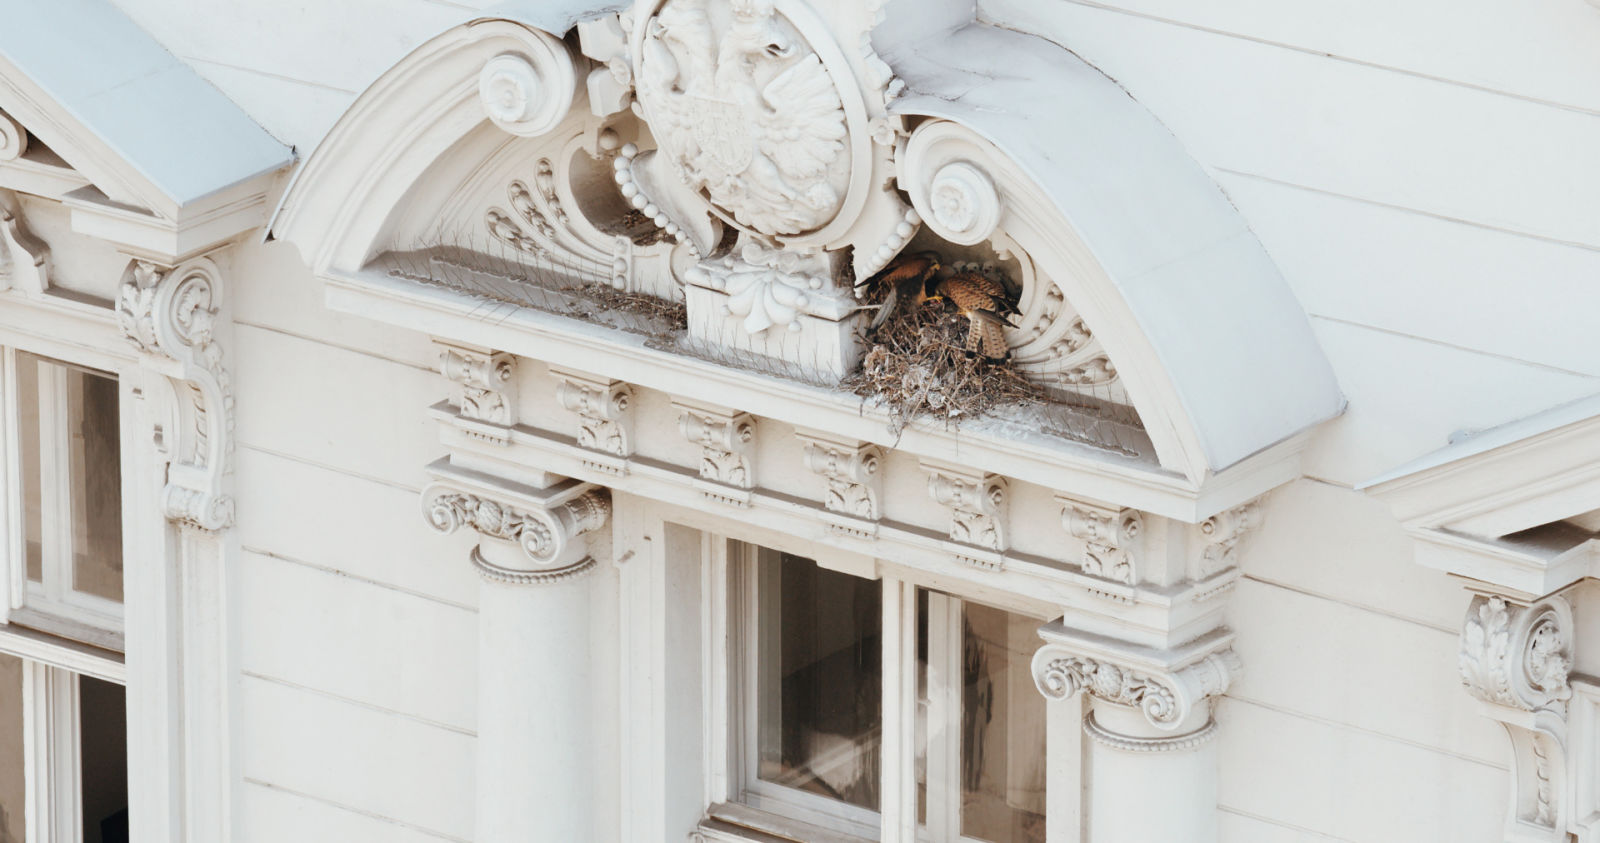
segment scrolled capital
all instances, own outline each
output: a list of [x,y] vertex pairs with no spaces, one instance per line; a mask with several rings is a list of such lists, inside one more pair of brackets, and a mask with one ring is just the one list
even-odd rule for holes
[[1110,703],[1138,708],[1150,724],[1160,731],[1171,732],[1183,726],[1194,712],[1210,698],[1223,695],[1241,668],[1240,660],[1231,648],[1217,650],[1176,668],[1159,669],[1144,665],[1118,662],[1100,653],[1083,653],[1061,643],[1051,643],[1039,648],[1032,661],[1032,671],[1038,689],[1049,699],[1065,699],[1081,692]]
[[478,567],[486,573],[501,572],[494,579],[513,582],[544,582],[569,569],[593,567],[581,537],[607,525],[612,507],[608,490],[586,485],[573,486],[543,502],[516,495],[500,497],[444,479],[425,487],[422,497],[423,515],[430,528],[445,535],[466,527],[483,537],[515,543],[532,566],[527,569],[504,569],[483,561]]

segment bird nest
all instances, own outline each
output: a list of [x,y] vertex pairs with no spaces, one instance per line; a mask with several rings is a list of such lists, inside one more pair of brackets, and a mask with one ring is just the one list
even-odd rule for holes
[[901,309],[865,337],[870,346],[859,373],[844,382],[855,394],[881,400],[890,413],[890,431],[896,435],[910,422],[921,415],[936,418],[951,426],[962,420],[979,417],[997,407],[1036,404],[1046,400],[1041,388],[1027,381],[1006,359],[994,360],[966,351],[971,321],[946,300],[940,299]]

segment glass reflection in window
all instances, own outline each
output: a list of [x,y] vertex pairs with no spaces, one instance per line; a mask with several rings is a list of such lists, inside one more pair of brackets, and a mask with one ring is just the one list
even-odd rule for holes
[[882,591],[877,582],[823,569],[812,561],[787,554],[758,553],[757,594],[757,778],[824,796],[876,811],[879,804],[879,755],[882,675],[881,650]]

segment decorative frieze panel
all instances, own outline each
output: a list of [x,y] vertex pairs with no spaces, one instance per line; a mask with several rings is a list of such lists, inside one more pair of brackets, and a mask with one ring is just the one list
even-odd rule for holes
[[455,401],[464,418],[485,423],[467,428],[469,435],[503,444],[509,442],[508,428],[517,423],[516,358],[512,355],[469,346],[441,342],[441,373],[456,385]]
[[598,470],[615,475],[626,474],[628,459],[634,451],[633,389],[627,383],[551,366],[549,371],[557,380],[556,397],[561,406],[577,415],[579,422],[577,437],[579,446],[595,452],[593,459],[585,463]]
[[1470,694],[1485,703],[1485,713],[1505,725],[1513,750],[1513,802],[1507,832],[1511,840],[1566,841],[1570,799],[1567,793],[1568,702],[1573,693],[1568,681],[1573,662],[1574,627],[1571,609],[1564,597],[1549,596],[1525,604],[1498,594],[1479,594],[1473,598],[1463,624],[1458,663],[1463,683]]
[[755,436],[755,419],[747,413],[705,405],[674,401],[673,406],[680,411],[679,427],[684,437],[701,449],[699,467],[700,489],[707,498],[746,508],[751,502],[750,492],[755,486],[752,446]]
[[1057,497],[1062,506],[1062,522],[1065,529],[1086,544],[1080,563],[1084,573],[1131,585],[1139,581],[1138,561],[1142,545],[1143,520],[1140,512],[1132,509],[1110,509],[1063,497]]
[[962,561],[981,567],[996,569],[1002,568],[1004,552],[1009,548],[1008,527],[1008,484],[1004,477],[946,464],[923,461],[921,466],[928,474],[928,490],[934,502],[947,508],[950,512],[949,539],[989,553],[958,553]]
[[868,537],[876,535],[881,508],[884,451],[880,446],[849,439],[842,439],[811,431],[797,431],[797,437],[805,444],[804,461],[807,468],[823,478],[826,485],[823,501],[825,509],[834,516],[828,525],[836,533]]
[[485,538],[515,543],[531,567],[511,568],[489,562],[480,551],[472,559],[484,577],[502,582],[528,584],[557,581],[586,571],[595,565],[580,537],[606,526],[611,510],[609,490],[568,478],[544,489],[531,489],[507,483],[502,489],[485,480],[467,478],[463,472],[452,474],[446,459],[433,467],[437,480],[423,490],[422,507],[428,525],[446,535],[466,526]]
[[163,436],[171,459],[161,500],[167,518],[211,532],[231,526],[234,516],[234,500],[223,490],[233,446],[233,398],[229,375],[224,367],[222,350],[213,334],[221,296],[220,273],[211,261],[201,258],[174,268],[137,259],[124,272],[117,300],[117,318],[125,337],[144,353],[145,366],[169,378],[177,398],[178,425]]

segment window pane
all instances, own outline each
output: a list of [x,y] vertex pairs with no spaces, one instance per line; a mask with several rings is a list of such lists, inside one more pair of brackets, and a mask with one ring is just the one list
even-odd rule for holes
[[876,810],[879,803],[879,747],[881,723],[881,584],[821,568],[812,561],[788,555],[763,554],[758,575],[758,775],[761,779]]
[[967,836],[997,843],[1044,841],[1045,789],[1045,698],[1036,690],[1030,671],[1030,659],[1037,646],[1037,621],[973,603],[963,604],[962,655],[961,752],[962,831]]
[[26,839],[24,833],[24,806],[25,792],[24,775],[22,659],[0,652],[0,843],[21,843]]
[[70,467],[73,561],[72,580],[74,589],[121,603],[123,590],[121,533],[119,397],[116,379],[67,367],[66,380],[68,443]]
[[83,842],[88,843],[128,843],[127,732],[124,690],[121,686],[85,676],[79,676],[82,780]]
[[27,579],[37,583],[42,582],[42,508],[40,478],[40,427],[39,360],[32,355],[18,352],[16,368],[19,421],[21,476],[24,517],[24,545]]

